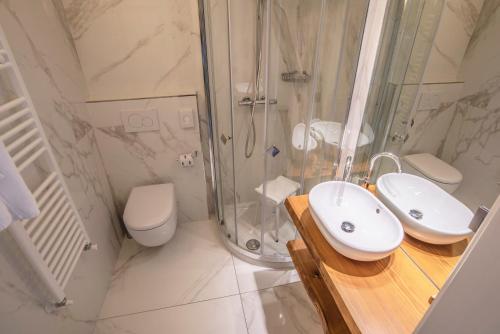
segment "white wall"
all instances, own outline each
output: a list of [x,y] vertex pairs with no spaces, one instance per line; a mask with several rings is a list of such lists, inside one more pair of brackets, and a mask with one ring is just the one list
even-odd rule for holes
[[497,286],[500,281],[500,247],[498,247],[498,235],[500,235],[500,197],[498,197],[489,215],[486,219],[451,276],[428,311],[415,333],[466,334],[473,333],[492,334],[500,332],[500,318],[498,314],[500,307],[500,291]]

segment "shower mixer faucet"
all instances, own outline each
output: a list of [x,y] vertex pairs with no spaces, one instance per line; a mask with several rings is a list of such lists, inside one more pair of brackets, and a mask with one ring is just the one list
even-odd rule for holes
[[[266,103],[266,99],[265,97],[261,97],[255,100],[247,96],[245,96],[240,100],[238,101],[238,105],[241,106],[251,106],[264,104]],[[277,104],[277,99],[273,98],[269,99],[269,104]]]

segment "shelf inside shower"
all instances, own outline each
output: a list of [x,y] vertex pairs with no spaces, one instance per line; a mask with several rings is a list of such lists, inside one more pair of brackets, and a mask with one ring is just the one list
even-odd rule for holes
[[[278,232],[278,242],[275,241],[276,232],[275,229],[275,215],[272,211],[265,217],[263,229],[264,229],[264,241],[262,246],[261,237],[261,215],[258,202],[252,202],[238,203],[236,210],[236,215],[238,239],[238,246],[243,249],[260,255],[263,247],[264,254],[270,256],[276,255],[283,256],[289,256],[288,250],[286,246],[287,241],[294,239],[296,236],[296,230],[285,209],[281,206],[280,215],[280,224]],[[225,217],[225,224],[226,234],[231,236],[234,241],[235,233],[235,229],[233,205],[227,205],[224,207]],[[254,240],[258,241],[259,247],[254,250],[256,243]]]

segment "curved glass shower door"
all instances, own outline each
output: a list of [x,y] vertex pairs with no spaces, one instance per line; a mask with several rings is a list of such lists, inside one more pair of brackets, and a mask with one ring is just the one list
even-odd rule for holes
[[285,197],[294,194],[306,194],[315,184],[335,178],[340,152],[340,145],[353,87],[368,4],[368,0],[311,0],[307,1],[273,0],[206,0],[204,5],[207,37],[212,122],[219,222],[227,244],[237,254],[260,264],[275,266],[291,264],[285,242],[296,237],[296,231],[283,204]]

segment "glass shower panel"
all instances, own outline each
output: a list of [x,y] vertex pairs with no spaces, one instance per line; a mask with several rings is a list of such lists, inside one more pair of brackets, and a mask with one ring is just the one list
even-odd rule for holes
[[264,173],[262,180],[263,192],[261,199],[261,238],[263,242],[261,253],[267,256],[282,257],[288,256],[285,242],[295,238],[296,231],[283,204],[285,198],[290,195],[302,193],[301,173],[304,162],[304,152],[308,145],[305,141],[308,130],[309,108],[313,99],[315,81],[313,77],[314,68],[322,0],[297,1],[274,0],[269,2],[271,12],[269,38],[269,52],[267,56],[267,94],[275,100],[268,99],[265,112],[266,124],[263,147],[264,162],[262,166]]
[[382,32],[381,41],[375,65],[373,80],[371,85],[367,103],[363,118],[363,122],[354,159],[354,166],[352,175],[354,182],[364,176],[369,159],[374,153],[378,152],[385,141],[385,132],[391,113],[389,112],[398,99],[404,77],[420,16],[422,1],[415,1],[411,0],[405,3],[397,0],[391,0],[388,4],[384,26]]
[[207,37],[208,73],[210,90],[213,151],[217,186],[218,217],[228,247],[240,255],[263,264],[280,266],[290,264],[285,242],[296,237],[296,231],[282,202],[289,195],[307,193],[315,184],[334,178],[343,128],[347,118],[369,0],[198,0],[204,4]]
[[340,140],[348,113],[350,96],[352,92],[368,1],[326,0],[298,1],[273,0],[272,6],[270,46],[268,74],[268,95],[275,100],[268,99],[266,118],[266,135],[263,149],[264,153],[265,173],[263,182],[266,186],[261,201],[261,219],[264,244],[261,250],[265,255],[287,256],[286,241],[295,238],[296,231],[281,201],[289,195],[307,193],[312,187],[320,182],[333,179],[336,171],[335,164],[338,158]]
[[266,64],[266,36],[269,35],[266,21],[268,1],[264,0],[230,0],[229,6],[230,66],[231,75],[232,113],[233,143],[234,155],[233,160],[235,184],[234,198],[235,208],[235,218],[237,222],[237,231],[238,247],[260,254],[261,249],[260,198],[258,190],[264,176],[263,166],[265,157],[263,152],[265,128],[265,106],[264,102],[266,97],[264,79]]
[[418,4],[422,3],[421,13],[417,31],[416,31],[413,45],[402,85],[400,102],[397,107],[390,128],[387,133],[384,150],[399,154],[401,153],[401,148],[408,139],[407,135],[409,127],[412,126],[411,117],[412,113],[416,107],[418,95],[422,84],[422,80],[429,55],[432,48],[435,35],[440,21],[442,9],[444,5],[444,0],[420,0]]
[[[409,0],[404,2],[392,0],[389,7],[388,18],[385,22],[382,45],[379,51],[376,67],[375,79],[370,88],[369,100],[365,112],[363,122],[363,129],[371,127],[375,135],[372,143],[357,150],[354,159],[356,167],[353,181],[356,182],[366,175],[368,161],[373,154],[384,151],[389,151],[399,155],[401,147],[407,141],[407,130],[411,123],[411,113],[414,108],[420,87],[422,78],[438,24],[444,0]],[[381,161],[380,173],[394,170],[390,161]],[[364,135],[360,135],[358,143],[364,140]]]
[[205,10],[205,18],[208,27],[207,34],[207,53],[211,59],[217,59],[217,61],[209,62],[209,73],[211,92],[210,97],[211,101],[213,132],[213,152],[216,163],[215,168],[217,186],[218,216],[226,237],[235,243],[237,235],[237,224],[235,214],[235,191],[233,162],[234,158],[233,149],[232,100],[230,85],[230,55],[228,21],[228,4],[226,0],[211,0],[206,3]]
[[318,144],[316,149],[310,149],[305,152],[302,175],[304,184],[304,193],[309,192],[312,187],[321,182],[334,179],[337,172],[337,167],[340,156],[340,145],[349,112],[350,102],[355,79],[365,20],[367,13],[369,1],[360,0],[356,1],[340,0],[342,1],[324,1],[321,22],[321,29],[318,38],[318,44],[316,58],[316,69],[314,76],[317,81],[313,94],[314,98],[308,110],[309,118],[310,135]]

